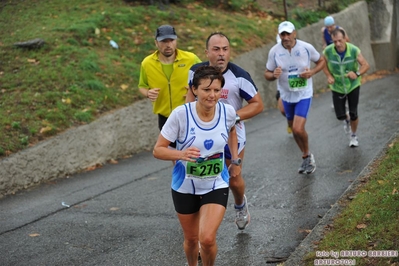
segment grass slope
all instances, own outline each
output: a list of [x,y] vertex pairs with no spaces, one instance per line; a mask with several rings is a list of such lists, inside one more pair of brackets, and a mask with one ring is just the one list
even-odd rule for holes
[[[344,208],[342,212],[335,218],[334,222],[325,228],[325,234],[322,240],[318,243],[313,243],[317,246],[315,250],[307,255],[304,260],[305,265],[324,265],[322,264],[317,264],[318,260],[334,259],[345,260],[342,265],[368,265],[379,266],[386,265],[395,266],[399,265],[399,169],[399,140],[395,139],[389,144],[386,152],[383,157],[375,162],[371,167],[372,171],[368,176],[361,180],[362,184],[356,188],[356,193],[346,199],[342,199],[340,203]],[[381,253],[377,251],[386,251]]]
[[[141,98],[138,92],[137,86],[141,60],[155,49],[154,40],[155,29],[161,24],[170,24],[175,26],[178,34],[178,47],[196,53],[201,59],[206,60],[204,52],[206,37],[213,31],[222,31],[230,37],[233,48],[233,56],[250,50],[274,39],[277,21],[264,12],[228,12],[218,9],[207,8],[196,3],[181,7],[172,5],[161,11],[155,6],[130,5],[122,1],[64,0],[41,1],[37,0],[27,1],[8,0],[0,3],[0,59],[0,156],[6,156],[71,127],[90,122],[105,112],[128,105]],[[30,40],[35,38],[42,38],[46,43],[42,48],[34,49],[15,48],[14,43]],[[119,49],[113,49],[110,45],[109,40],[113,40],[119,45]]]

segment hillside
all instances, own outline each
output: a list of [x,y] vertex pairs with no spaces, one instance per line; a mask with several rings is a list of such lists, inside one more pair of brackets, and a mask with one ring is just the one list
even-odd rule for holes
[[[109,111],[128,106],[142,96],[138,94],[137,85],[141,60],[155,49],[153,35],[156,28],[162,24],[173,24],[178,32],[178,47],[195,53],[205,61],[204,47],[207,36],[213,31],[221,31],[230,37],[232,48],[232,59],[238,55],[275,40],[276,26],[281,20],[281,16],[273,16],[282,5],[282,1],[265,1],[271,6],[263,6],[263,11],[249,6],[236,11],[222,8],[218,6],[207,6],[195,1],[179,6],[172,5],[160,7],[127,3],[123,1],[60,0],[48,1],[33,0],[29,1],[9,0],[0,2],[0,24],[2,29],[0,35],[0,158],[4,157],[33,145],[42,140],[60,133],[69,128],[89,123]],[[318,1],[288,1],[294,18],[299,13],[312,14],[312,19],[320,19],[326,12],[298,11],[297,6],[310,7],[310,4]],[[44,45],[38,48],[28,49],[15,47],[14,43],[28,41],[39,37],[45,41]],[[110,46],[110,39],[118,43],[119,49],[115,49]],[[242,1],[243,5],[250,1]]]

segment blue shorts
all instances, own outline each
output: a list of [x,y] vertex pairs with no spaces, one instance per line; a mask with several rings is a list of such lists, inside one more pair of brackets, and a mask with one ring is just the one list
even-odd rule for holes
[[287,120],[291,121],[293,120],[295,115],[298,116],[303,117],[306,119],[311,106],[312,98],[306,98],[308,99],[303,99],[296,103],[290,103],[283,100],[282,101],[284,108]]
[[[232,158],[231,159],[231,154],[229,148],[229,147],[226,143],[224,150],[226,160],[227,159],[231,160]],[[238,143],[238,154],[240,154],[240,152],[244,149],[245,145],[245,141],[243,146],[241,143]]]

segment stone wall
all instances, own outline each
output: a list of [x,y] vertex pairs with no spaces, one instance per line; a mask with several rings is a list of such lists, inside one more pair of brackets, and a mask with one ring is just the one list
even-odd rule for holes
[[397,52],[398,46],[396,41],[397,39],[397,9],[399,4],[399,0],[381,0],[379,1],[373,1],[369,3],[369,13],[373,15],[370,18],[370,26],[372,39],[371,40],[371,46],[375,55],[376,67],[377,70],[393,70],[397,66],[398,58]]
[[[367,73],[371,73],[376,70],[374,57],[371,45],[371,37],[368,7],[366,1],[362,1],[354,4],[340,13],[332,14],[335,20],[336,24],[344,28],[350,38],[351,42],[360,48],[363,55],[370,65],[370,69]],[[275,96],[277,86],[276,81],[270,82],[265,80],[264,75],[265,68],[268,52],[275,43],[272,43],[239,56],[233,61],[249,72],[257,85],[265,105],[270,108],[276,105]],[[324,25],[324,18],[319,22],[298,30],[297,34],[297,38],[310,43],[315,47],[317,51],[322,52],[322,38],[321,29]],[[313,76],[314,87],[315,91],[328,88],[327,82],[324,74],[322,71]]]
[[126,155],[152,149],[159,133],[156,116],[152,114],[152,106],[149,101],[143,100],[128,107],[110,113],[89,124],[71,129],[53,138],[49,139],[0,161],[0,195],[8,194],[44,181],[65,176],[69,174],[76,173],[94,165],[104,163],[111,159],[116,159]]

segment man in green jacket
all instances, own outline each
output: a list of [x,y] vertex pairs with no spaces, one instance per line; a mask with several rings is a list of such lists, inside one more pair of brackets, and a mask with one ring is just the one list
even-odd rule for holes
[[[185,98],[187,93],[188,83],[188,72],[192,65],[202,61],[193,53],[177,49],[177,36],[174,27],[167,25],[163,25],[158,27],[155,33],[155,44],[158,50],[144,58],[141,64],[140,77],[138,86],[140,93],[149,99],[153,105],[153,113],[158,115],[158,126],[160,131],[173,109],[185,103]],[[175,147],[175,143],[171,143],[171,147]]]
[[[326,59],[327,63],[323,70],[327,78],[329,86],[332,91],[333,103],[337,119],[345,122],[346,131],[351,134],[349,146],[354,147],[359,146],[356,132],[359,120],[358,115],[358,105],[361,81],[361,75],[365,74],[369,69],[369,65],[361,53],[360,49],[354,45],[346,41],[345,31],[339,28],[331,32],[333,43],[325,48],[323,52]],[[348,100],[349,114],[346,113],[345,104]]]

